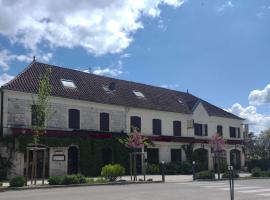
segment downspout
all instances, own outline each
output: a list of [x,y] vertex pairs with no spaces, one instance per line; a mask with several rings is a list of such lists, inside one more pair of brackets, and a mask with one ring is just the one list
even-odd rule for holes
[[0,131],[0,138],[2,138],[4,134],[3,131],[3,109],[4,105],[3,107],[4,103],[3,101],[4,99],[4,92],[2,87],[0,88],[1,92],[1,108],[0,119],[1,117],[0,126],[1,130]]

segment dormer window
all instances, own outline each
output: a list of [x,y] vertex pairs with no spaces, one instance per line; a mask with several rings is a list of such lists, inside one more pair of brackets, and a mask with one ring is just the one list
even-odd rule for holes
[[61,79],[61,81],[64,87],[71,88],[76,88],[76,87],[75,83],[71,80]]
[[145,98],[144,94],[142,92],[133,90],[133,93],[139,98]]
[[111,94],[116,90],[116,86],[115,82],[112,82],[108,85],[103,85],[103,88],[106,93],[110,93]]

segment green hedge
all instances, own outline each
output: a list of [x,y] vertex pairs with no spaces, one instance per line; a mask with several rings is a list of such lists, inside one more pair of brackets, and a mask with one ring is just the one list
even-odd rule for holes
[[10,187],[22,187],[26,185],[26,181],[25,177],[21,176],[17,176],[17,177],[12,178],[9,183],[10,185]]
[[53,176],[48,179],[49,185],[63,185],[78,184],[82,184],[87,182],[86,176],[85,178],[83,175],[79,174],[74,174],[72,175],[57,176]]
[[146,173],[148,174],[155,175],[159,175],[160,173],[160,166],[157,164],[148,164],[146,169]]
[[120,177],[124,175],[125,173],[125,168],[123,167],[119,164],[110,164],[106,165],[102,168],[101,172],[101,176],[110,181],[116,181],[118,177]]
[[215,173],[214,175],[213,171],[206,170],[208,171],[202,171],[195,174],[197,180],[198,179],[214,179],[215,177]]
[[262,170],[258,167],[256,167],[251,170],[252,177],[270,177],[270,170],[265,171],[267,170]]
[[256,167],[257,167],[264,171],[270,170],[270,159],[256,159],[252,160],[247,163],[248,169],[251,173],[251,170],[255,168]]
[[[80,173],[86,176],[99,176],[102,167],[108,163],[103,163],[102,158],[102,148],[108,148],[112,149],[113,162],[121,164],[129,172],[129,150],[124,145],[120,144],[117,138],[95,139],[83,135],[64,137],[45,137],[47,136],[40,137],[40,143],[46,145],[50,147],[67,147],[72,144],[78,145],[80,154],[80,164],[79,162]],[[19,151],[24,152],[26,148],[27,144],[32,142],[32,136],[20,136],[16,138],[18,144]]]

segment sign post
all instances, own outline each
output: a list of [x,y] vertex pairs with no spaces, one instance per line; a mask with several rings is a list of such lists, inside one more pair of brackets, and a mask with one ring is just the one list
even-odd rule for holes
[[228,166],[229,174],[229,178],[230,192],[230,199],[233,200],[234,200],[234,177],[233,166]]

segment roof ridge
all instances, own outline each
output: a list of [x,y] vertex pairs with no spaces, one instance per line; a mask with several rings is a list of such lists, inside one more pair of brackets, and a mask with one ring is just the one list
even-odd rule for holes
[[153,87],[160,89],[167,90],[165,91],[170,91],[184,94],[188,94],[193,96],[197,98],[197,97],[189,93],[181,91],[175,90],[168,88],[166,88],[159,86],[148,84],[132,81],[128,80],[120,79],[108,76],[100,75],[86,72],[70,68],[63,66],[61,66],[50,64],[34,61],[37,63],[50,66],[57,68],[62,68],[60,69],[75,71],[77,73],[87,74],[85,75],[100,77],[114,80],[119,81],[123,81],[123,82],[139,84],[144,86]]

